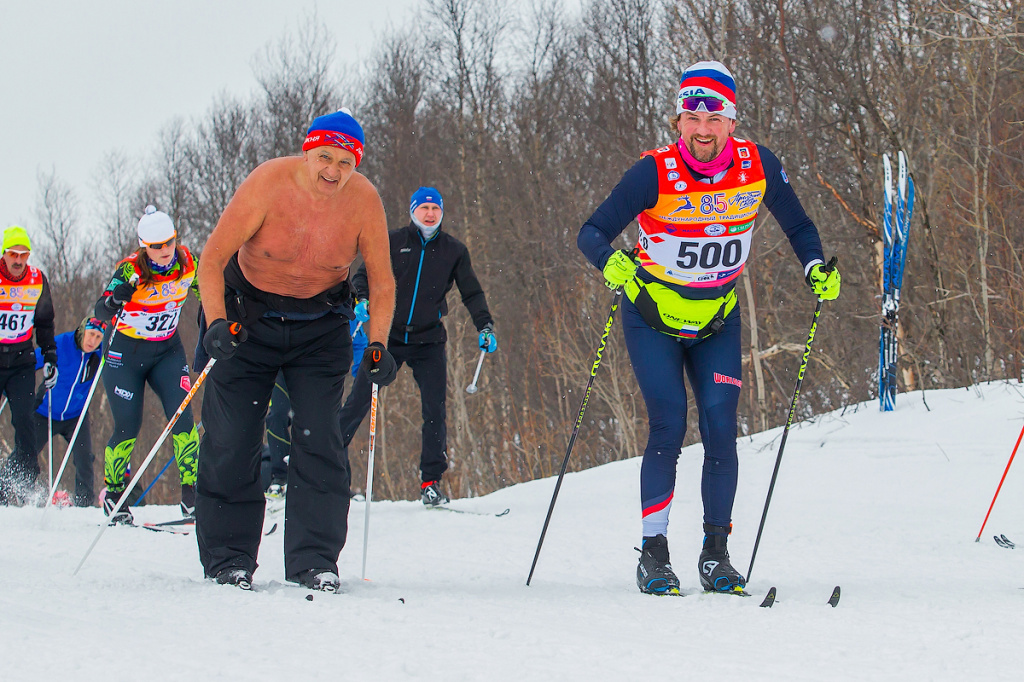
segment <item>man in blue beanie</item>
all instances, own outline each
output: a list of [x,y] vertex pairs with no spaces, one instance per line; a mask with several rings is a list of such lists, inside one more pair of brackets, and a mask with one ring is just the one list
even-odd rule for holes
[[339,586],[337,560],[346,540],[350,473],[337,416],[352,355],[349,271],[354,260],[362,255],[372,292],[373,317],[365,325],[370,345],[359,372],[382,387],[394,380],[396,365],[386,347],[394,304],[394,282],[389,261],[386,217],[376,188],[356,170],[363,156],[364,132],[352,115],[344,110],[316,118],[306,133],[301,155],[273,159],[258,166],[238,188],[205,245],[198,270],[206,328],[199,348],[217,360],[206,383],[202,411],[204,430],[196,493],[196,535],[206,577],[251,590],[264,519],[265,498],[260,473],[264,421],[279,370],[284,374],[293,410],[284,537],[285,578],[311,589],[335,592]]
[[[389,347],[398,367],[409,364],[421,394],[422,446],[420,457],[421,483],[421,501],[428,506],[440,506],[450,501],[440,488],[442,474],[447,470],[446,441],[446,332],[442,319],[448,312],[446,297],[454,284],[458,285],[462,298],[479,333],[478,343],[481,350],[489,353],[497,350],[497,341],[483,290],[473,270],[468,249],[462,242],[440,229],[444,210],[443,198],[435,187],[421,187],[410,197],[410,225],[389,232],[391,262],[397,288],[395,312],[389,335]],[[343,439],[347,448],[370,406],[371,386],[367,377],[358,377],[341,413]],[[358,320],[370,320],[373,287],[363,266],[353,277],[357,300],[355,311]]]

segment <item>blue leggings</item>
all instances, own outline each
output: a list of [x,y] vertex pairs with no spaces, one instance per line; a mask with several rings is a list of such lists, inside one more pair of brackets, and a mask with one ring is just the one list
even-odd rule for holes
[[738,465],[736,450],[737,412],[741,383],[741,320],[738,306],[731,312],[719,333],[702,340],[677,339],[652,329],[630,301],[623,300],[623,328],[630,359],[647,407],[650,433],[641,468],[641,498],[643,514],[643,535],[647,537],[667,533],[668,520],[675,484],[677,462],[686,432],[687,398],[684,382],[684,367],[694,391],[699,417],[699,428],[705,452],[701,489],[705,524],[729,526],[737,483]]

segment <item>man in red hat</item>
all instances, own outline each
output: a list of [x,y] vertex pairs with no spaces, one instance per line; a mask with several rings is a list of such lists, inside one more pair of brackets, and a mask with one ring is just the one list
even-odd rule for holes
[[363,153],[363,130],[350,114],[341,111],[315,119],[307,132],[302,156],[273,159],[258,166],[236,191],[205,246],[198,271],[207,328],[201,345],[218,362],[209,375],[202,408],[205,429],[198,478],[196,517],[200,557],[207,578],[250,589],[261,535],[265,501],[260,475],[264,418],[278,371],[282,371],[290,390],[293,413],[285,530],[285,577],[313,589],[338,590],[337,559],[346,541],[350,474],[338,416],[352,353],[348,320],[352,318],[349,269],[359,254],[366,264],[373,314],[367,325],[370,342],[360,370],[382,386],[393,381],[397,367],[386,346],[395,300],[385,213],[376,189],[356,170]]

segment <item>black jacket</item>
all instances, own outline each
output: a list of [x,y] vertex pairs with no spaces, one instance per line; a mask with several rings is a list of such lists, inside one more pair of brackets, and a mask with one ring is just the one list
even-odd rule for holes
[[[482,288],[472,268],[468,249],[458,239],[439,229],[429,241],[425,242],[418,228],[411,222],[406,228],[389,231],[391,261],[396,283],[396,306],[389,339],[400,343],[419,344],[443,342],[448,338],[441,320],[448,312],[446,296],[455,282],[478,331],[493,324]],[[352,277],[358,300],[370,298],[365,264]]]
[[[35,305],[34,324],[35,341],[44,355],[56,355],[56,348],[54,322],[54,311],[48,281],[45,275],[40,271],[42,284],[40,297]],[[30,338],[17,343],[0,343],[0,368],[9,368],[35,364],[34,342]],[[18,286],[18,282],[13,282],[0,275],[0,287]]]

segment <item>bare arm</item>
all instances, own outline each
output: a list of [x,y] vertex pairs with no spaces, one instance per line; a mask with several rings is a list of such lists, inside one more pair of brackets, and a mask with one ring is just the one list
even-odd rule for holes
[[368,338],[370,343],[379,342],[386,347],[395,306],[395,283],[390,260],[390,246],[385,215],[379,199],[365,222],[359,237],[359,249],[364,261],[369,288],[369,306],[370,316]]
[[202,303],[208,325],[218,319],[226,318],[224,270],[231,257],[260,229],[266,214],[266,172],[261,168],[256,168],[238,189],[225,209],[204,247],[197,271]]

